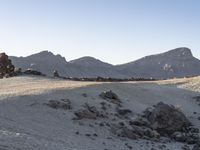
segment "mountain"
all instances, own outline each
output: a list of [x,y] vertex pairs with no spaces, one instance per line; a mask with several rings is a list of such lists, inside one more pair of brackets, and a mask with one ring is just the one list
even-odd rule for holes
[[96,77],[100,76],[103,77],[126,78],[136,77],[147,78],[154,78],[158,79],[178,77],[193,76],[200,75],[200,60],[199,60],[193,56],[191,50],[187,48],[183,47],[181,48],[177,48],[164,53],[144,57],[135,61],[120,65],[115,66],[102,61],[92,57],[87,56],[67,62],[63,56],[59,55],[55,55],[49,51],[45,51],[25,57],[15,57],[11,56],[10,58],[15,66],[23,69],[32,68],[41,71],[41,72],[51,76],[54,70],[58,70],[59,74],[63,76],[76,77]]
[[144,57],[140,59],[126,64],[120,65],[117,66],[119,72],[124,72],[127,76],[131,77],[134,76],[138,77],[149,78],[149,77],[161,79],[162,78],[169,78],[178,77],[191,76],[200,75],[200,62],[197,58],[193,57],[191,50],[187,48],[181,47],[183,48],[177,48],[164,53]]
[[[86,56],[88,57],[84,57],[77,59],[73,60],[69,62],[73,67],[74,68],[78,68],[80,77],[99,77],[97,76],[104,77],[111,77],[120,78],[124,78],[127,76],[118,72],[114,66],[110,64],[103,62],[95,58]],[[73,75],[71,76],[75,76],[77,75]]]
[[113,65],[106,63],[92,57],[84,57],[68,62],[65,59],[65,58],[59,55],[55,55],[52,53],[48,51],[42,51],[42,52],[25,57],[20,57],[10,56],[10,58],[15,66],[16,67],[21,68],[25,70],[29,68],[37,70],[47,75],[52,76],[54,70],[57,70],[61,76],[76,77],[96,77],[100,76],[103,77],[107,77],[124,78],[125,76],[120,74],[115,68]]
[[60,55],[55,55],[51,52],[47,51],[42,51],[42,52],[25,57],[18,57],[10,56],[10,58],[15,66],[16,67],[22,68],[24,70],[30,68],[40,71],[45,74],[50,75],[52,74],[55,69],[56,69],[62,74],[66,74],[65,69],[67,65],[65,58]]
[[84,57],[70,61],[70,63],[76,65],[86,67],[107,67],[109,68],[114,66],[108,63],[104,62],[103,62],[99,60],[89,56],[86,56]]

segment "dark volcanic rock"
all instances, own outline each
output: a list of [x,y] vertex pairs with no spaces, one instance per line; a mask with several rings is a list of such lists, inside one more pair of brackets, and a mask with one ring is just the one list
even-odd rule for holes
[[120,105],[121,102],[117,94],[116,95],[113,91],[109,90],[111,91],[106,91],[102,92],[99,96],[102,98],[107,100],[115,104]]
[[41,72],[34,70],[30,69],[26,69],[28,70],[24,71],[24,74],[31,75],[41,75],[39,76],[43,75],[44,76]]
[[123,109],[117,108],[117,113],[122,116],[124,116],[132,113],[133,112],[129,109]]
[[65,110],[72,109],[71,103],[69,99],[62,99],[60,100],[51,100],[45,105],[47,105],[52,108],[57,109],[64,109]]
[[7,77],[11,77],[15,75],[14,68],[15,70],[14,64],[13,66],[11,61],[5,53],[0,53],[0,78]]
[[191,125],[190,121],[187,119],[185,115],[173,106],[168,105],[161,102],[159,103],[158,103],[152,111],[147,110],[143,113],[145,113],[145,118],[147,118],[150,123],[151,128],[152,128],[158,131],[160,134],[165,135],[170,135],[177,131],[183,131]]
[[196,143],[192,149],[193,150],[200,150],[200,142]]
[[189,144],[194,144],[199,142],[200,141],[199,132],[198,128],[194,128],[184,114],[173,106],[172,105],[168,105],[161,102],[160,102],[151,109],[147,108],[144,112],[144,114],[135,118],[124,118],[127,120],[124,122],[119,122],[119,124],[115,124],[117,123],[111,125],[111,132],[116,135],[120,137],[126,137],[130,139],[145,139],[155,141],[159,141],[161,136],[164,137],[168,138],[172,140]]
[[78,119],[78,120],[86,118],[87,119],[96,119],[98,117],[106,118],[106,115],[102,112],[98,111],[96,107],[94,106],[90,106],[86,103],[85,102],[84,109],[81,109],[79,110],[74,113],[77,118],[74,119]]
[[56,70],[54,70],[53,75],[55,77],[60,77],[58,71]]

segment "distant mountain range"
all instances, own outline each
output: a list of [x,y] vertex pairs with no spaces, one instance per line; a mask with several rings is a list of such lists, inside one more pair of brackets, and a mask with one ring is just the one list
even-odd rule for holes
[[200,60],[194,57],[193,56],[191,50],[183,47],[184,48],[177,48],[164,53],[144,57],[135,61],[124,64],[118,65],[114,65],[103,62],[102,61],[92,57],[84,57],[67,62],[65,58],[60,55],[55,55],[49,51],[45,51],[25,57],[21,57],[9,56],[15,66],[23,69],[24,70],[30,68],[40,71],[45,74],[52,76],[54,70],[58,71],[60,75],[68,77],[96,77],[101,76],[101,77],[124,78],[129,78],[134,77],[163,79],[168,78],[192,76],[200,75]]

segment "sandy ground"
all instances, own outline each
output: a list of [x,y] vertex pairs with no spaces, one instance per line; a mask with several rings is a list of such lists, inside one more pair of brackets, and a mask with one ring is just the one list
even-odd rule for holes
[[[130,109],[136,114],[141,112],[146,108],[162,101],[168,104],[172,104],[181,109],[192,122],[197,127],[200,129],[200,121],[196,118],[200,116],[200,107],[192,97],[200,95],[200,77],[185,79],[179,79],[151,82],[138,82],[116,83],[106,83],[84,82],[67,81],[40,77],[13,77],[15,78],[4,79],[0,80],[0,150],[83,150],[128,150],[129,148],[125,146],[127,142],[135,150],[151,150],[151,148],[160,149],[161,143],[145,141],[146,140],[133,140],[118,138],[111,134],[106,128],[99,127],[98,123],[106,120],[101,119],[93,121],[89,120],[81,121],[73,121],[74,111],[79,109],[86,102],[98,107],[103,100],[98,96],[102,91],[111,90],[118,94],[123,103],[123,107]],[[71,100],[73,109],[68,111],[60,110],[56,110],[48,107],[43,104],[53,99],[61,99],[63,98]],[[173,142],[165,144],[167,147],[162,149],[179,150],[184,144]],[[91,137],[84,136],[89,133],[91,134],[95,133],[99,136]],[[87,93],[88,97],[83,97],[82,93]],[[78,130],[79,134],[75,135]],[[192,113],[197,111],[197,114]]]

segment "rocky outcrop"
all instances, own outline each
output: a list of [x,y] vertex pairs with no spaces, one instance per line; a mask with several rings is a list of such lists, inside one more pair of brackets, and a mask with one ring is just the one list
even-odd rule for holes
[[5,53],[0,53],[0,78],[7,77],[11,77],[15,75],[15,71],[14,70],[15,68],[11,61]]
[[199,131],[199,129],[192,126],[191,123],[183,113],[174,107],[175,106],[165,104],[161,102],[150,109],[149,108],[145,110],[143,114],[133,119],[129,118],[126,118],[127,121],[123,123],[116,124],[112,124],[111,127],[111,132],[120,137],[126,137],[132,139],[146,139],[155,141],[156,140],[160,140],[160,137],[166,137],[172,140],[189,144],[194,144],[200,142]]
[[151,128],[158,131],[161,135],[170,135],[177,131],[179,131],[181,132],[186,130],[191,124],[184,114],[173,106],[168,105],[163,103],[164,102],[161,102],[156,105],[155,106],[153,110],[147,109],[144,113],[144,117],[149,121],[150,125]]

